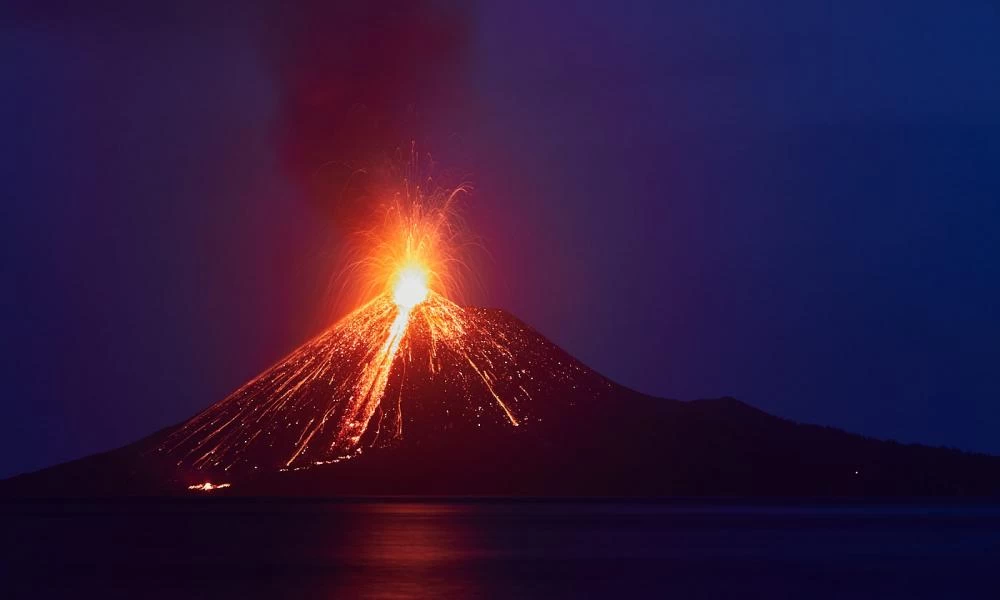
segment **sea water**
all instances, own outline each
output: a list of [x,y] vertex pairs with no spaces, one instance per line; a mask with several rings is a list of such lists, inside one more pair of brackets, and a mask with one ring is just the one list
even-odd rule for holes
[[657,502],[517,500],[412,500],[298,501],[207,498],[203,500],[43,501],[0,502],[0,597],[205,598],[583,598],[587,597],[760,598],[1000,598],[1000,506],[985,504],[750,502],[706,500]]

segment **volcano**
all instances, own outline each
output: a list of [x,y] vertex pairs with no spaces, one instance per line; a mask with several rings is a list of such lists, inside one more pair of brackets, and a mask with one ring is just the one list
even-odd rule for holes
[[412,308],[382,295],[310,341],[223,400],[190,419],[122,448],[0,482],[0,494],[37,496],[212,495],[291,496],[444,495],[611,496],[793,496],[996,495],[1000,490],[1000,458],[945,449],[875,440],[825,427],[799,424],[770,415],[729,397],[685,402],[648,396],[617,384],[587,367],[524,323],[502,310],[459,307],[434,294]]

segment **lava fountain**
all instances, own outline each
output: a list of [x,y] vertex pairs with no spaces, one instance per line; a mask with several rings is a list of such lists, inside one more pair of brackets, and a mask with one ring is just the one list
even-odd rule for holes
[[[494,404],[496,420],[516,428],[524,421],[515,408],[531,398],[526,388],[509,375],[498,375],[497,367],[517,362],[509,347],[511,334],[487,329],[485,322],[447,297],[461,288],[461,271],[468,268],[461,254],[470,242],[455,209],[457,198],[468,190],[464,187],[427,193],[406,176],[373,218],[373,227],[357,232],[357,242],[342,276],[358,286],[370,300],[223,400],[181,425],[158,449],[175,459],[177,466],[227,470],[234,468],[295,469],[351,458],[375,439],[395,439],[403,436],[403,382],[410,371],[434,378],[447,366],[468,402],[477,404],[476,418],[482,418],[484,397]],[[385,406],[392,381],[394,406]],[[372,421],[377,412],[380,416],[372,432]],[[518,378],[528,370],[512,371]]]

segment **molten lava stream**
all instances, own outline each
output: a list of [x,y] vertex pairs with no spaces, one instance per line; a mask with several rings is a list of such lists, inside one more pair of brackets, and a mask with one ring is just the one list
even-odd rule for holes
[[346,438],[346,442],[351,446],[358,444],[367,427],[370,420],[382,400],[396,355],[408,329],[411,315],[415,307],[426,300],[429,293],[426,269],[414,263],[403,267],[396,276],[391,290],[397,313],[388,330],[386,339],[364,367],[354,395],[355,399],[349,410],[344,412],[339,429]]

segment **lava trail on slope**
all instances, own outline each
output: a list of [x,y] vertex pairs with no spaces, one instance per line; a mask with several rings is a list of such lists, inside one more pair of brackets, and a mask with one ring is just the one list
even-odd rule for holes
[[[230,395],[172,431],[156,450],[183,470],[230,474],[282,470],[296,470],[352,458],[369,448],[402,445],[409,435],[425,438],[447,435],[455,430],[474,430],[486,436],[499,431],[536,428],[544,421],[558,421],[579,405],[590,405],[610,396],[616,386],[580,363],[522,323],[500,311],[461,307],[431,291],[425,300],[408,309],[383,294],[351,314]],[[545,398],[545,403],[533,402],[534,397]]]

